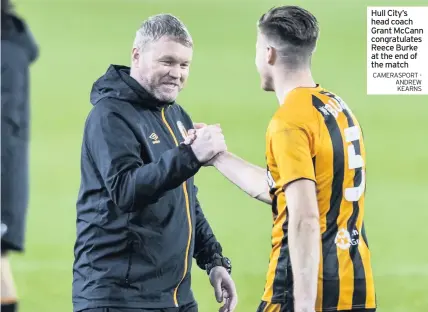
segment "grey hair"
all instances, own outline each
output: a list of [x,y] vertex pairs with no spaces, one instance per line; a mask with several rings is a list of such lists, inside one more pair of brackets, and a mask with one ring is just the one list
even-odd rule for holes
[[134,42],[133,47],[140,50],[144,48],[148,43],[154,42],[165,36],[169,37],[184,45],[188,47],[193,47],[193,41],[191,36],[188,30],[184,24],[176,17],[170,14],[159,14],[150,17],[143,22],[141,26],[136,33],[136,36]]

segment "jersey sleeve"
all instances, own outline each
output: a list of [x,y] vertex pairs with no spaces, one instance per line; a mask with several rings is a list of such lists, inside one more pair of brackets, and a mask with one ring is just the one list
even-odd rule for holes
[[302,127],[290,126],[285,126],[271,134],[271,151],[276,163],[280,179],[277,184],[284,186],[283,187],[294,181],[302,179],[308,179],[316,182],[315,173],[312,155],[312,136],[309,130]]

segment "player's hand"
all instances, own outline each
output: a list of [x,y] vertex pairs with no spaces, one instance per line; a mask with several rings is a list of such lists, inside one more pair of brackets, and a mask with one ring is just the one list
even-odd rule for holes
[[[187,145],[191,145],[196,138],[196,130],[194,129],[189,129],[188,134],[183,143]],[[215,162],[221,154],[225,153],[223,152],[221,152],[208,161],[203,164],[204,167],[213,166],[214,166]]]
[[200,162],[204,164],[208,162],[218,154],[227,150],[227,148],[222,130],[219,125],[211,125],[199,127],[193,131],[189,131],[191,135],[195,134],[195,138],[191,145],[192,149],[195,155]]
[[238,300],[238,298],[235,285],[231,277],[227,271],[224,267],[219,266],[213,268],[210,273],[209,278],[212,286],[213,286],[217,302],[222,303],[223,301],[223,306],[219,308],[219,312],[232,312],[235,310]]
[[[196,136],[196,129],[200,129],[207,126],[207,124],[203,123],[193,123],[194,129],[190,129],[188,133],[193,135]],[[221,152],[203,164],[203,166],[207,167],[209,166],[213,166],[220,155],[224,153],[222,152]],[[220,127],[220,124],[216,124],[216,126]]]
[[194,129],[200,129],[207,126],[207,124],[203,123],[193,123]]

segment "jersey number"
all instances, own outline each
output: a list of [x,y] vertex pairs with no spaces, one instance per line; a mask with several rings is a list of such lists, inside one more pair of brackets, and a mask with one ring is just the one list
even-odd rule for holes
[[354,202],[359,200],[363,194],[365,189],[365,179],[364,160],[362,156],[357,154],[354,147],[353,142],[360,140],[360,132],[358,126],[352,126],[344,130],[345,138],[347,143],[348,167],[350,170],[354,170],[361,169],[361,181],[360,185],[348,188],[346,188],[344,196],[347,201]]

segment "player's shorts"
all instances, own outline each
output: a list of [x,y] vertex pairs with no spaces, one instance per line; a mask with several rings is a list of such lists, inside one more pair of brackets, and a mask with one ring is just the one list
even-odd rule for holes
[[[289,304],[285,303],[270,303],[262,300],[256,312],[294,312],[294,308],[292,304],[290,302]],[[376,309],[357,309],[353,310],[341,311],[342,312],[376,312]]]
[[293,308],[292,304],[282,303],[272,303],[264,301],[261,301],[261,302],[256,312],[294,312],[294,308]]

